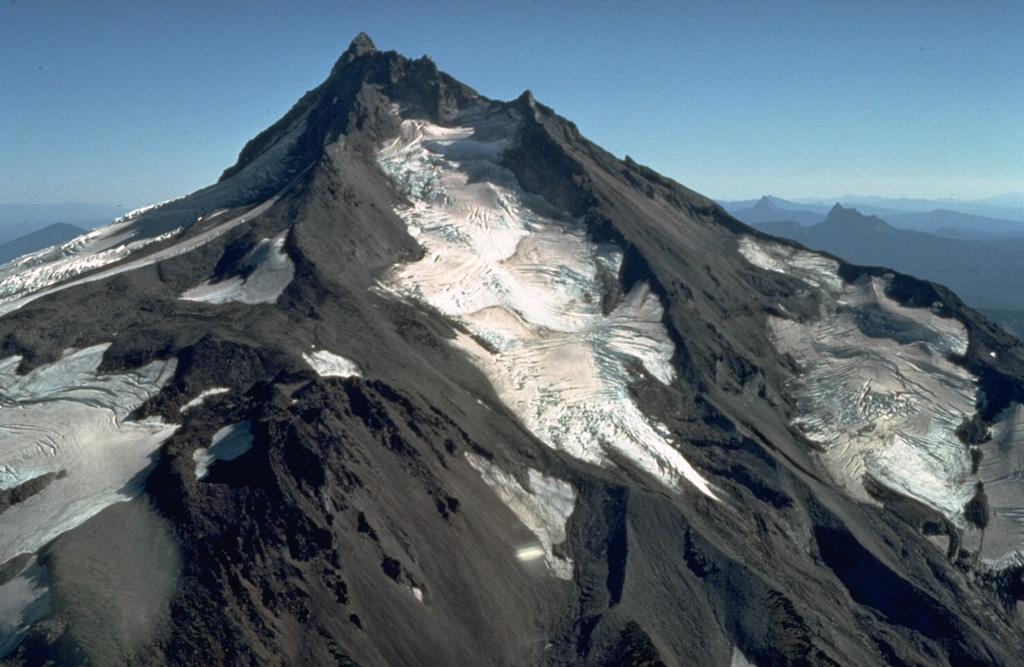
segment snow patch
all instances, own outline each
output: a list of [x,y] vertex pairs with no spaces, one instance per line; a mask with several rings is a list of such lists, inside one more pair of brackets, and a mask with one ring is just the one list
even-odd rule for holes
[[0,514],[0,564],[19,554],[34,552],[56,536],[83,523],[108,505],[137,496],[147,469],[152,465],[158,448],[178,427],[155,418],[129,420],[129,414],[161,389],[173,375],[177,360],[155,362],[129,373],[101,374],[97,370],[109,343],[66,353],[61,360],[38,368],[23,377],[14,373],[20,360],[16,357],[0,361],[0,488],[12,488],[46,473],[60,473],[41,491]]
[[284,249],[287,231],[272,239],[262,239],[244,261],[243,268],[252,272],[246,277],[232,277],[216,283],[206,282],[185,292],[180,297],[185,300],[219,304],[231,302],[238,302],[246,304],[275,303],[294,277],[294,264]]
[[573,572],[573,564],[571,559],[554,554],[553,547],[564,542],[566,535],[566,523],[574,509],[576,493],[571,484],[533,469],[528,469],[528,486],[524,487],[511,475],[483,457],[467,452],[465,456],[470,465],[480,472],[484,480],[517,517],[539,540],[539,544],[524,545],[517,550],[516,558],[525,562],[542,558],[553,575],[571,581]]
[[197,479],[204,479],[207,475],[212,464],[217,461],[230,461],[236,459],[252,448],[253,444],[253,436],[249,419],[220,429],[213,435],[210,448],[198,448],[193,454],[193,459],[196,465],[195,472]]
[[744,654],[740,651],[738,647],[734,647],[730,664],[730,667],[756,667],[753,663],[748,660]]
[[0,586],[0,658],[4,657],[18,646],[26,629],[32,624],[50,613],[50,599],[49,590],[46,584],[46,571],[33,554],[19,574],[6,583]]
[[318,350],[308,354],[303,352],[303,358],[314,370],[320,377],[339,377],[343,378],[354,377],[361,377],[361,370],[355,362],[326,350]]
[[644,283],[637,285],[609,315],[602,312],[605,283],[617,279],[623,255],[616,246],[591,242],[581,222],[563,218],[540,198],[523,192],[512,173],[500,165],[500,155],[511,143],[518,121],[509,111],[466,119],[473,126],[444,128],[423,121],[403,120],[399,137],[379,153],[378,162],[406,194],[412,205],[396,210],[426,251],[423,260],[394,267],[381,286],[403,300],[426,304],[465,326],[473,334],[455,341],[489,377],[499,396],[542,441],[579,459],[607,467],[625,459],[673,489],[685,480],[713,499],[709,485],[668,441],[667,428],[642,414],[627,390],[641,368],[664,384],[674,382],[673,347],[663,323],[663,305]]
[[822,446],[821,458],[837,482],[857,499],[873,502],[863,486],[869,477],[900,493],[915,498],[940,511],[957,526],[965,529],[964,506],[974,495],[973,483],[967,479],[972,467],[966,449],[954,433],[963,420],[974,413],[978,389],[976,377],[950,361],[950,356],[966,354],[968,339],[965,327],[957,320],[940,317],[928,308],[905,308],[886,295],[886,279],[867,276],[850,285],[840,279],[836,262],[786,245],[744,237],[740,242],[741,253],[755,265],[797,277],[819,293],[820,317],[804,322],[770,316],[769,325],[777,349],[799,361],[803,372],[789,384],[799,412],[793,423],[812,441]]
[[197,396],[178,408],[181,413],[203,404],[206,399],[211,397],[229,392],[231,388],[223,387],[215,387],[203,391]]

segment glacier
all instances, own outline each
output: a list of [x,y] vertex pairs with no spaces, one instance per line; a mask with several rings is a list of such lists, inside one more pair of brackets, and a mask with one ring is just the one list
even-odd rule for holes
[[173,377],[177,360],[157,361],[128,373],[104,374],[97,370],[109,343],[80,350],[68,350],[61,359],[20,376],[15,372],[21,358],[13,357],[0,361],[0,489],[11,489],[42,475],[56,474],[44,489],[0,513],[0,564],[21,553],[33,553],[56,536],[83,523],[110,504],[132,498],[140,492],[144,472],[154,463],[157,450],[179,427],[156,418],[130,420],[130,413],[158,392]]
[[676,379],[671,359],[675,351],[663,323],[663,306],[645,283],[637,284],[611,313],[602,312],[603,278],[617,279],[622,260],[620,248],[591,241],[581,223],[558,213],[541,198],[523,192],[512,173],[500,165],[501,153],[509,146],[519,121],[513,111],[470,110],[461,117],[459,127],[443,127],[420,120],[402,120],[400,136],[378,152],[378,162],[408,198],[409,205],[395,209],[425,251],[423,260],[395,266],[380,287],[400,298],[427,305],[464,326],[472,335],[460,334],[455,343],[486,373],[499,397],[541,441],[580,460],[608,467],[626,461],[674,490],[688,483],[708,497],[717,499],[709,483],[673,448],[666,427],[644,415],[629,396],[629,386],[644,373],[666,385]]
[[798,405],[794,425],[811,441],[823,447],[820,456],[837,483],[858,500],[875,503],[863,484],[869,478],[938,510],[962,530],[967,527],[963,509],[974,494],[968,450],[955,434],[962,421],[974,414],[978,391],[977,378],[950,359],[966,354],[968,343],[966,329],[958,320],[940,317],[932,308],[905,308],[886,295],[886,278],[866,275],[849,285],[840,278],[836,260],[781,244],[745,237],[740,240],[740,252],[754,265],[795,276],[817,291],[822,305],[817,319],[803,320],[769,317],[771,334],[779,352],[793,356],[803,370],[789,385]]

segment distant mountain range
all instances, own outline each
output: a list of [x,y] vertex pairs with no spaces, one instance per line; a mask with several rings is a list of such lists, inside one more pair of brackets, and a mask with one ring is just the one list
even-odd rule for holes
[[49,204],[28,204],[18,203],[0,204],[0,243],[5,243],[40,230],[48,226],[60,223],[69,224],[86,230],[108,223],[127,212],[125,208],[76,202],[64,202]]
[[81,227],[65,223],[55,223],[12,240],[0,244],[0,264],[6,263],[20,256],[63,243],[85,233],[87,230]]
[[815,225],[823,221],[834,203],[856,208],[862,214],[879,216],[895,228],[927,232],[951,238],[974,239],[998,236],[1024,236],[1024,206],[1015,207],[979,202],[966,202],[946,200],[888,199],[873,197],[844,197],[835,202],[794,202],[771,196],[765,196],[758,200],[720,202],[731,214],[748,224],[789,221],[805,226]]
[[[787,220],[761,221],[755,218],[772,210],[781,211],[775,203],[765,198],[753,207],[738,212],[737,216],[762,231],[797,241],[811,249],[825,251],[857,264],[888,267],[949,286],[971,306],[980,310],[996,322],[1020,335],[1024,332],[1024,294],[1019,287],[1024,284],[1024,229],[1013,235],[996,237],[991,234],[966,238],[953,231],[939,235],[911,229],[900,229],[878,216],[867,216],[855,209],[836,204],[820,223],[805,226],[792,218],[808,219],[807,211],[790,211],[794,216]],[[931,214],[907,214],[892,216],[905,224],[954,224],[958,220],[979,220],[976,216],[947,211],[936,211]]]

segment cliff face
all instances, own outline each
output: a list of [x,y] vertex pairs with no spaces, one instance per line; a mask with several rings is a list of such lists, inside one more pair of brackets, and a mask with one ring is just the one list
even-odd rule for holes
[[[1013,475],[1021,421],[1021,348],[941,287],[880,269],[863,269],[755,232],[707,199],[631,161],[612,157],[527,93],[511,103],[486,100],[422,60],[380,52],[362,35],[337,62],[328,79],[247,146],[219,183],[0,273],[0,428],[16,448],[0,449],[0,532],[23,541],[0,569],[6,663],[289,664],[1011,664],[1021,652],[1019,492]],[[81,429],[109,412],[114,424],[85,438]],[[73,487],[81,510],[60,510]],[[42,535],[31,517],[63,528]]]

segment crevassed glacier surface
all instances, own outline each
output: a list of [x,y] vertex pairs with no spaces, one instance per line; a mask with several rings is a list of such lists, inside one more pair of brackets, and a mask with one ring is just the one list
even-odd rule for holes
[[0,489],[12,488],[49,472],[58,474],[42,491],[0,513],[0,564],[21,553],[32,553],[61,533],[79,525],[110,504],[133,497],[141,490],[142,473],[150,466],[160,445],[178,428],[156,418],[129,420],[129,414],[161,389],[173,375],[177,361],[158,361],[128,373],[103,374],[96,371],[109,344],[105,344],[66,353],[61,360],[38,368],[21,377],[14,372],[20,361],[17,356],[0,361]]
[[590,463],[608,466],[624,459],[675,489],[685,480],[713,498],[711,487],[668,441],[665,427],[646,418],[627,394],[637,365],[665,384],[675,379],[671,361],[674,349],[662,322],[663,308],[644,283],[635,287],[611,314],[602,313],[602,277],[616,277],[623,257],[617,248],[591,242],[579,223],[561,218],[539,198],[523,193],[513,174],[498,163],[519,121],[508,112],[464,117],[467,126],[446,128],[418,120],[403,120],[399,137],[380,151],[377,161],[407,195],[412,205],[396,209],[426,252],[423,260],[394,267],[382,286],[400,296],[427,304],[464,325],[474,335],[461,337],[458,343],[489,377],[497,393],[535,435],[550,446]]
[[740,242],[740,252],[755,265],[797,277],[819,293],[821,308],[818,318],[804,322],[772,316],[768,321],[778,350],[795,358],[804,372],[792,382],[791,390],[797,402],[796,425],[808,438],[824,447],[821,457],[838,483],[854,496],[870,502],[863,483],[868,476],[895,490],[939,510],[957,526],[965,529],[964,506],[975,494],[968,451],[954,433],[964,418],[974,414],[978,379],[949,359],[967,352],[968,339],[965,327],[957,320],[939,317],[929,308],[905,308],[885,295],[886,279],[867,276],[850,285],[840,279],[836,261],[785,245],[744,237]]

